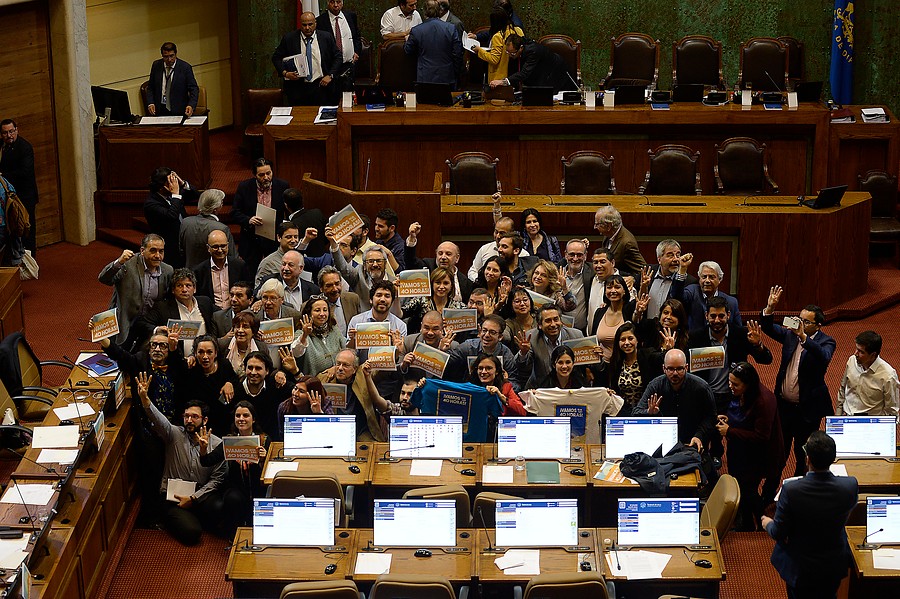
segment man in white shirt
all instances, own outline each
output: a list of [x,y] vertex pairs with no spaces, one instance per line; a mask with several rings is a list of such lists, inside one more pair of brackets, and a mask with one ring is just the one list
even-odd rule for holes
[[357,16],[354,12],[343,10],[343,0],[328,0],[327,11],[316,17],[317,29],[328,31],[334,36],[337,47],[342,56],[342,65],[336,75],[342,89],[348,91],[352,89],[354,66],[359,59],[359,54],[362,50],[360,35]]
[[405,39],[408,35],[411,28],[423,22],[417,10],[417,0],[397,0],[397,6],[387,10],[382,17],[380,30],[384,41],[388,41],[398,39]]
[[864,331],[855,337],[856,352],[848,359],[838,394],[837,413],[846,415],[897,416],[900,405],[900,387],[896,370],[880,357],[882,345],[882,337],[874,331]]

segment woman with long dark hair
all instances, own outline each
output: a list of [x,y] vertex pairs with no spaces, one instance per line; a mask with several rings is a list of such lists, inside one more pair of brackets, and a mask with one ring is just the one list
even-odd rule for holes
[[631,297],[629,289],[625,280],[621,275],[611,275],[605,279],[605,304],[595,312],[593,320],[595,324],[594,329],[599,345],[603,351],[603,357],[607,362],[611,358],[613,349],[613,341],[617,330],[624,322],[632,320],[636,303]]
[[625,416],[630,415],[634,407],[638,404],[649,381],[661,374],[661,370],[652,370],[650,356],[651,351],[646,348],[640,348],[636,328],[633,322],[628,321],[617,328],[613,342],[612,354],[607,371],[608,375],[608,385],[615,393],[623,398],[624,402],[619,414]]
[[634,320],[638,328],[638,337],[642,343],[642,347],[651,348],[651,366],[659,372],[662,366],[665,353],[670,349],[680,349],[687,354],[688,332],[688,316],[683,304],[679,300],[670,298],[663,302],[658,318],[649,319],[643,318],[649,299],[648,294],[637,301],[634,316]]
[[479,354],[474,361],[471,368],[469,382],[484,387],[499,398],[504,407],[503,416],[526,416],[527,413],[518,395],[513,388],[510,382],[506,380],[501,362],[497,356],[484,354]]
[[540,212],[533,208],[526,208],[521,214],[522,234],[525,244],[525,248],[531,255],[546,259],[555,264],[563,263],[563,258],[559,243],[556,237],[544,232],[542,226],[542,218]]
[[508,295],[512,287],[512,279],[505,259],[501,256],[492,256],[486,260],[479,272],[474,287],[486,289],[493,304],[493,313],[499,314],[506,305]]
[[553,349],[550,357],[551,369],[545,377],[538,383],[536,388],[578,389],[590,386],[583,367],[575,366],[575,355],[571,347],[560,345]]

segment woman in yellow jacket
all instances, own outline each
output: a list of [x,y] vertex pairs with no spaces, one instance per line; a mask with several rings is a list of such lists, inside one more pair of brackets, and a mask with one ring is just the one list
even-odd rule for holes
[[[494,8],[490,15],[490,28],[491,40],[489,49],[478,47],[477,52],[478,57],[487,62],[488,66],[487,81],[507,78],[508,73],[508,65],[509,57],[505,50],[506,38],[513,33],[523,36],[523,31],[510,23],[508,14],[501,8]],[[470,33],[469,37],[474,39],[475,35]]]

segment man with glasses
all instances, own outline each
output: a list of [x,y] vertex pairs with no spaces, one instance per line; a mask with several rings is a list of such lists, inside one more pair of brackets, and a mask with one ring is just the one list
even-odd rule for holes
[[510,34],[506,39],[505,49],[509,57],[509,75],[506,79],[490,81],[490,86],[494,88],[500,86],[549,86],[554,88],[554,93],[564,90],[573,90],[577,86],[570,79],[567,66],[560,56],[545,46],[535,41],[516,34]]
[[360,367],[360,363],[355,350],[351,349],[344,349],[336,354],[334,366],[318,374],[317,378],[324,383],[335,383],[347,385],[347,404],[344,408],[334,407],[334,413],[354,415],[356,419],[357,439],[361,441],[376,441],[385,442],[387,438],[382,429],[380,416],[369,393],[364,373]]
[[564,274],[567,288],[572,294],[575,300],[575,309],[563,313],[574,318],[574,328],[585,331],[587,327],[587,308],[590,298],[593,275],[592,268],[585,268],[587,245],[587,239],[571,239],[566,243],[565,264]]
[[210,232],[207,239],[207,247],[209,259],[191,267],[197,279],[197,294],[212,299],[219,310],[228,310],[231,306],[231,283],[245,279],[247,275],[245,263],[240,257],[228,255],[229,248],[228,239],[223,231],[217,229]]
[[432,309],[423,316],[419,333],[408,335],[404,337],[398,358],[400,361],[399,370],[407,378],[418,380],[423,377],[427,378],[433,376],[419,368],[411,367],[415,347],[420,342],[444,352],[451,352],[460,346],[458,342],[454,341],[454,336],[453,332],[445,334],[443,326],[443,319],[441,313]]
[[508,347],[500,342],[507,323],[503,318],[495,314],[487,314],[481,323],[478,333],[478,337],[461,342],[457,348],[451,351],[451,357],[447,367],[447,373],[444,378],[456,382],[464,382],[468,380],[469,366],[469,358],[474,358],[483,353],[487,355],[496,355],[501,361],[505,372],[509,381],[517,392],[521,389],[519,382],[519,369],[514,355]]
[[472,290],[473,282],[461,274],[458,268],[458,264],[460,257],[460,250],[458,245],[450,241],[443,242],[437,246],[434,258],[419,259],[416,254],[417,238],[422,228],[419,222],[413,222],[409,228],[409,234],[406,240],[404,258],[408,269],[415,269],[426,268],[431,271],[438,267],[446,268],[452,275],[456,295],[452,299],[462,302],[468,302]]
[[[820,307],[810,304],[803,308],[794,322],[786,322],[781,325],[775,323],[774,310],[783,295],[783,288],[775,284],[770,290],[766,306],[762,311],[760,324],[763,331],[782,346],[781,362],[776,379],[775,389],[784,440],[785,460],[793,442],[793,450],[796,461],[795,476],[803,476],[807,471],[806,460],[801,448],[812,432],[819,429],[823,417],[834,413],[832,399],[825,381],[825,375],[836,348],[836,340],[820,330],[825,320],[824,313]],[[778,482],[777,478],[767,479],[763,491],[763,498],[766,502],[773,500]]]
[[713,394],[708,384],[698,376],[688,373],[686,357],[683,351],[671,348],[665,355],[662,375],[656,377],[648,384],[638,404],[632,413],[636,416],[661,416],[678,418],[678,437],[680,442],[702,451],[714,434],[718,434],[715,428],[716,418],[715,404]]
[[283,255],[279,275],[271,275],[262,281],[264,283],[269,280],[275,280],[283,285],[285,304],[297,310],[301,310],[303,304],[310,296],[318,294],[319,290],[317,286],[301,277],[305,267],[304,256],[295,250],[288,250]]
[[614,206],[602,206],[596,211],[594,219],[594,228],[602,236],[601,247],[611,250],[614,261],[623,270],[623,274],[639,275],[646,262],[641,253],[634,235],[628,229],[623,226],[621,215]]
[[208,250],[207,245],[209,233],[213,230],[220,230],[225,234],[228,242],[228,250],[227,255],[231,257],[237,256],[235,242],[228,226],[221,222],[217,215],[223,206],[224,192],[218,189],[207,189],[201,193],[198,202],[198,214],[182,219],[179,231],[179,247],[181,252],[185,257],[185,264],[191,268],[208,258]]
[[364,254],[363,263],[354,267],[349,264],[341,251],[330,227],[326,227],[326,236],[330,242],[330,249],[334,265],[348,284],[351,290],[359,296],[362,309],[371,309],[370,296],[370,290],[374,284],[386,279],[386,268],[388,261],[388,250],[382,246],[376,245],[371,246]]

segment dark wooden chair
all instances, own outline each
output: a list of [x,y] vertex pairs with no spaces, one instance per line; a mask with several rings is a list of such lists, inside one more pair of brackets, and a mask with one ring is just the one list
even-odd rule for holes
[[370,85],[374,84],[377,74],[375,62],[375,56],[372,42],[364,37],[360,37],[361,49],[358,60],[355,66],[354,83],[360,85]]
[[701,195],[702,191],[700,183],[699,162],[700,154],[687,146],[675,144],[666,144],[648,152],[650,164],[645,176],[644,182],[639,188],[639,195]]
[[725,90],[725,82],[722,69],[722,46],[721,42],[710,37],[701,35],[691,35],[673,43],[672,63],[673,67],[673,87],[679,85],[705,85],[712,86],[719,90]]
[[581,85],[582,81],[581,72],[581,58],[582,44],[580,40],[575,40],[568,36],[560,34],[550,34],[544,36],[537,40],[539,44],[543,45],[557,54],[563,59],[568,68],[570,75],[577,84]]
[[376,78],[376,83],[392,91],[414,91],[416,76],[417,58],[413,55],[406,54],[403,48],[404,39],[383,42],[379,47],[378,68],[378,74]]
[[769,175],[766,145],[748,137],[735,137],[723,141],[721,145],[716,145],[716,162],[714,169],[717,193],[730,195],[761,194],[769,191],[775,194],[779,192],[778,185]]
[[788,79],[792,81],[803,81],[805,72],[804,57],[804,46],[802,42],[795,38],[790,36],[779,36],[777,39],[783,43],[788,49]]
[[740,67],[738,81],[740,89],[747,89],[749,84],[753,91],[787,91],[789,52],[786,45],[774,38],[759,37],[740,44]]
[[868,192],[872,196],[870,234],[870,245],[879,244],[894,244],[895,257],[900,258],[900,221],[897,217],[897,201],[898,197],[897,178],[882,170],[871,170],[858,177],[859,190]]
[[262,157],[264,153],[263,142],[264,122],[271,108],[283,104],[283,97],[281,88],[252,88],[247,90],[248,121],[244,131],[241,152],[248,155],[253,159]]
[[463,152],[446,161],[449,171],[449,193],[453,195],[485,195],[490,196],[500,190],[499,180],[497,176],[497,166],[499,159],[482,152]]
[[561,195],[616,195],[616,188],[612,170],[615,158],[598,151],[588,150],[581,150],[561,158],[563,169],[563,178],[561,184]]
[[630,32],[611,39],[611,65],[604,83],[606,89],[614,88],[618,85],[645,85],[655,89],[658,78],[659,54],[659,40],[655,40],[649,35],[641,33]]

